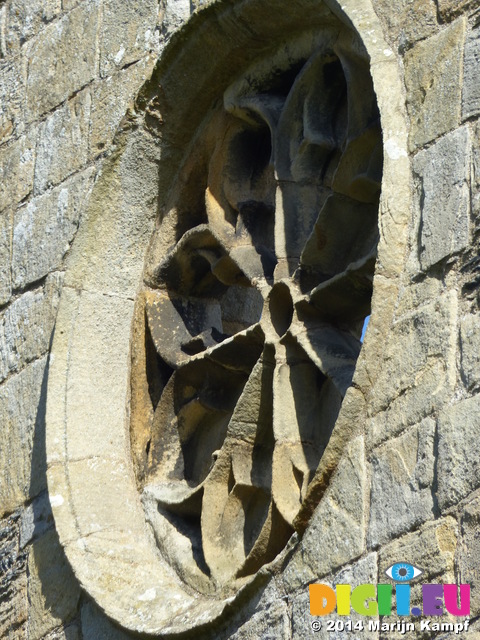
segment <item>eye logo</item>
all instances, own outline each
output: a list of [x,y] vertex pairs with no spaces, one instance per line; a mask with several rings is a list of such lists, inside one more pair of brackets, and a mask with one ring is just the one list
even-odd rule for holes
[[387,576],[396,582],[403,583],[407,583],[421,575],[423,572],[422,570],[408,563],[402,562],[398,562],[390,566],[385,572]]

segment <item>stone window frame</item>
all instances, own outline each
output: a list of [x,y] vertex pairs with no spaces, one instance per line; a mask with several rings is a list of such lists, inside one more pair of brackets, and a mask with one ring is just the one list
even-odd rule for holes
[[[129,114],[99,177],[68,260],[50,359],[47,404],[47,473],[50,499],[60,540],[80,584],[108,616],[127,629],[151,635],[183,632],[221,617],[235,596],[216,601],[189,594],[169,566],[162,562],[145,521],[131,463],[128,407],[131,327],[136,293],[141,277],[146,249],[155,224],[158,192],[163,193],[204,112],[218,90],[218,83],[228,82],[240,61],[235,55],[239,43],[227,37],[236,20],[249,22],[256,16],[264,37],[273,3],[262,0],[231,3],[222,0],[197,13],[171,42],[137,100],[138,112]],[[343,454],[347,442],[366,428],[361,418],[353,426],[347,416],[362,415],[361,409],[379,353],[378,339],[390,324],[406,253],[408,225],[412,212],[405,103],[397,59],[384,40],[383,32],[370,0],[316,1],[302,0],[302,4],[321,9],[322,3],[357,30],[371,58],[371,71],[381,117],[384,146],[384,166],[379,218],[380,236],[372,302],[372,318],[354,376],[354,387],[346,395],[335,430],[318,469],[298,524],[300,534],[305,528]],[[192,77],[191,95],[201,95],[192,111],[190,102],[183,104],[175,78],[187,69]],[[208,45],[222,37],[222,60],[198,74],[194,66],[209,59]],[[263,581],[268,572],[268,565],[253,580]],[[279,10],[289,4],[276,0]],[[140,170],[136,167],[139,156],[143,159]]]

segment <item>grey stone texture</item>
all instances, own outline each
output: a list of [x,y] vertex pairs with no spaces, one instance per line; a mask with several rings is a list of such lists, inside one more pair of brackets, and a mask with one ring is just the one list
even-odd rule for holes
[[43,638],[61,624],[67,623],[76,616],[80,595],[80,588],[74,576],[70,566],[59,543],[57,534],[54,530],[50,530],[33,542],[29,549],[28,566],[29,575],[28,588],[28,597],[30,603],[28,621],[29,638],[33,640],[39,640]]
[[12,54],[16,54],[24,42],[35,35],[46,23],[52,21],[59,13],[61,9],[61,0],[31,0],[27,3],[22,0],[13,0],[6,5],[5,28],[6,53]]
[[[26,92],[26,118],[29,122],[48,112],[95,78],[97,59],[96,52],[97,46],[96,41],[98,24],[99,0],[92,0],[83,3],[65,15],[60,20],[49,25],[27,43],[28,73]],[[45,83],[50,88],[45,92]]]
[[46,488],[45,467],[46,469],[44,434],[46,383],[46,370],[47,358],[45,356],[27,366],[19,373],[12,376],[0,386],[0,417],[2,428],[0,435],[0,460],[2,471],[0,478],[0,515],[7,514],[20,505],[37,495]]
[[12,60],[5,61],[2,65],[2,70],[0,76],[0,143],[2,143],[14,135],[20,134],[24,127],[24,112],[25,86],[25,68],[26,64],[22,55]]
[[468,389],[478,388],[480,384],[480,369],[478,361],[478,355],[480,352],[480,319],[477,315],[469,314],[461,318],[460,323],[460,358],[461,376],[465,384]]
[[0,147],[0,212],[19,203],[31,193],[33,186],[33,179],[35,159],[35,151],[37,140],[38,132],[35,127],[31,127],[26,134],[6,145]]
[[421,220],[418,240],[420,265],[424,271],[454,253],[466,248],[469,243],[470,215],[470,192],[469,187],[471,142],[468,128],[464,127],[445,136],[428,149],[417,154],[414,161],[414,170],[418,178],[418,195]]
[[369,410],[372,415],[372,422],[368,440],[369,447],[394,435],[410,424],[414,424],[430,413],[445,400],[446,389],[454,385],[456,373],[455,355],[453,341],[456,337],[456,325],[457,303],[454,293],[447,293],[420,308],[401,317],[392,324],[380,371],[373,389]]
[[77,230],[83,207],[93,183],[94,171],[93,168],[76,175],[51,191],[30,200],[15,212],[13,235],[12,256],[13,265],[12,272],[13,287],[19,288],[43,278],[50,272],[60,267]]
[[419,425],[410,429],[398,438],[390,440],[384,445],[375,449],[372,459],[372,480],[368,542],[372,546],[376,546],[415,527],[434,517],[434,504],[432,490],[435,460],[434,454],[435,420],[427,418]]
[[27,586],[27,554],[19,548],[19,526],[20,514],[16,512],[0,521],[0,637],[15,640],[23,640],[26,636],[26,630],[28,611]]
[[438,425],[438,500],[441,508],[443,509],[459,502],[480,486],[480,396],[475,396],[461,401],[447,408],[439,414]]
[[56,314],[60,292],[62,275],[53,273],[47,280],[45,287],[26,292],[12,303],[0,316],[0,383],[4,380],[8,375],[21,369],[29,362],[38,358],[48,352]]
[[[292,599],[292,640],[302,640],[309,637],[312,633],[312,621],[321,622],[322,628],[313,636],[321,640],[333,639],[342,640],[348,634],[356,634],[345,630],[328,631],[326,624],[329,620],[340,620],[347,624],[350,620],[354,626],[356,622],[368,620],[364,617],[352,611],[351,615],[339,617],[336,612],[320,617],[311,616],[308,590],[305,589]],[[370,553],[351,565],[347,566],[333,576],[329,576],[318,581],[311,582],[321,582],[334,588],[336,584],[350,584],[353,590],[357,585],[369,583],[373,584],[377,582],[378,570],[378,559],[376,553]],[[362,632],[357,632],[360,637],[370,640],[378,639],[378,633],[367,629]]]
[[[331,573],[332,569],[343,565],[362,555],[365,547],[364,518],[367,475],[363,438],[358,438],[349,445],[345,457],[341,462],[321,503],[315,512],[309,527],[303,538],[297,553],[317,578]],[[294,559],[293,572],[297,571],[296,563]]]
[[437,9],[434,0],[401,0],[396,2],[377,3],[377,12],[390,33],[394,34],[396,44],[402,50],[407,49],[414,45],[417,41],[422,40],[434,34],[437,30]]
[[0,305],[5,304],[10,299],[11,293],[11,240],[13,224],[13,210],[4,210],[0,215]]
[[466,40],[464,58],[462,108],[462,117],[466,119],[480,114],[480,29],[477,27],[470,32]]
[[461,18],[430,38],[416,44],[405,56],[405,79],[407,90],[407,106],[411,120],[410,147],[412,151],[418,148],[459,125],[461,114],[461,99],[462,89],[458,80],[462,74],[465,31],[465,20]]
[[34,188],[35,195],[39,195],[49,188],[58,184],[71,174],[83,167],[89,159],[89,132],[91,117],[91,90],[87,88],[78,93],[63,106],[49,115],[40,129],[36,154]]
[[90,121],[90,134],[89,147],[91,155],[95,155],[101,152],[111,144],[119,123],[126,113],[128,105],[132,100],[151,69],[152,61],[144,59],[125,68],[97,83],[92,90],[92,107]]
[[471,584],[471,617],[474,618],[480,614],[480,498],[476,496],[462,508],[461,512],[460,527],[461,534],[457,553],[460,583]]
[[104,77],[111,75],[123,67],[141,59],[147,53],[155,48],[158,35],[155,28],[159,17],[159,0],[147,0],[141,3],[128,3],[121,0],[103,0],[102,29],[100,39],[100,75]]

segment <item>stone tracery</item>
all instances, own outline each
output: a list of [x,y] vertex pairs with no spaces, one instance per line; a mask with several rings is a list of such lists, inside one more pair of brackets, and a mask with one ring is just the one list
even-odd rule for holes
[[132,373],[132,439],[143,429],[148,435],[143,457],[137,455],[136,466],[146,512],[161,552],[187,583],[208,593],[252,575],[284,547],[294,528],[294,521],[332,431],[360,349],[359,333],[369,309],[378,234],[377,216],[382,160],[380,124],[366,55],[353,34],[331,29],[289,42],[280,51],[252,66],[224,93],[223,104],[213,109],[193,144],[150,247],[142,290],[138,301],[140,324],[132,357],[144,363],[151,407],[138,411],[139,380]]

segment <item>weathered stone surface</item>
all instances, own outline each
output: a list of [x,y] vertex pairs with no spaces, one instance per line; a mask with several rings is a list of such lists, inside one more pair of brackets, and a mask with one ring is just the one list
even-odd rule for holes
[[82,637],[80,627],[77,623],[74,622],[72,623],[60,628],[53,631],[43,638],[45,640],[84,640]]
[[13,224],[13,210],[4,210],[0,215],[0,305],[6,303],[10,299],[11,293],[11,239]]
[[63,257],[68,250],[76,231],[84,203],[87,199],[93,182],[94,169],[92,167],[73,177],[52,191],[33,199],[15,212],[13,236],[13,265],[12,274],[14,287],[19,288],[36,281],[61,265]]
[[416,311],[407,315],[393,323],[388,336],[388,342],[381,365],[381,371],[372,390],[372,401],[369,408],[372,413],[376,413],[389,407],[392,401],[407,390],[413,389],[417,384],[418,376],[433,366],[437,359],[450,375],[450,383],[455,384],[455,355],[452,337],[455,331],[457,305],[456,296],[451,292]]
[[438,27],[437,23],[436,8],[434,0],[401,0],[398,2],[376,2],[375,7],[381,19],[386,25],[390,35],[397,42],[400,49],[405,49],[409,47],[417,41],[428,37],[434,33]]
[[[27,44],[27,51],[29,66],[27,85],[26,118],[30,121],[52,109],[72,94],[86,85],[95,77],[97,25],[99,0],[93,0],[81,4],[59,20],[49,25]],[[50,90],[44,89],[47,84]]]
[[372,482],[368,544],[374,546],[409,530],[433,517],[433,504],[432,486],[434,478],[434,449],[435,421],[428,417],[419,426],[409,430],[399,438],[392,440],[374,451],[371,470]]
[[461,363],[461,375],[465,385],[469,389],[476,387],[480,384],[480,369],[478,359],[478,355],[480,352],[480,317],[473,315],[468,315],[460,319],[460,341]]
[[[188,19],[192,10],[197,9],[200,3],[188,0],[172,0],[166,4],[161,25],[161,36],[164,43],[172,34],[175,30],[179,29],[184,22]],[[206,2],[202,4],[208,4]]]
[[143,60],[126,68],[98,83],[93,91],[90,142],[91,153],[95,155],[103,151],[110,144],[117,129],[127,109],[128,105],[145,80],[151,67],[151,61]]
[[20,525],[20,537],[19,544],[22,549],[26,547],[26,545],[42,536],[47,530],[53,528],[54,524],[53,520],[53,516],[47,492],[45,490],[37,497],[22,511]]
[[480,612],[480,498],[476,497],[463,508],[461,518],[461,537],[457,556],[459,572],[459,583],[471,584],[471,617],[474,618],[478,616]]
[[138,4],[126,3],[121,0],[107,0],[104,2],[103,13],[102,32],[100,46],[100,75],[104,77],[133,62],[141,59],[148,52],[153,50],[158,40],[158,33],[156,32],[159,10],[158,0],[146,0]]
[[3,64],[0,76],[0,144],[4,142],[14,135],[22,132],[23,126],[23,115],[25,88],[25,78],[24,59],[20,57]]
[[266,611],[252,616],[239,630],[228,637],[234,640],[250,640],[254,638],[261,638],[265,640],[277,640],[281,638],[286,640],[290,640],[291,636],[291,624],[287,604],[285,601],[277,601],[270,606]]
[[477,6],[476,0],[438,0],[439,9],[440,15],[444,20],[448,20],[455,16],[467,11],[472,8],[474,11]]
[[[328,631],[326,625],[327,620],[342,620],[344,623],[348,621],[356,622],[360,621],[364,622],[369,619],[357,614],[353,611],[351,615],[343,616],[338,616],[337,612],[324,616],[320,618],[310,615],[310,606],[308,584],[292,600],[292,640],[304,640],[312,635],[312,621],[321,622],[322,626],[321,631],[315,632],[314,637],[320,640],[341,640],[345,638],[347,631]],[[378,571],[377,564],[377,553],[371,553],[353,564],[344,568],[334,576],[322,580],[322,582],[334,587],[338,584],[349,584],[353,588],[358,585],[368,583],[373,584],[377,582]],[[366,628],[364,632],[357,632],[360,637],[372,640],[378,637],[378,633],[370,631]]]
[[428,363],[415,377],[414,383],[411,387],[406,389],[383,410],[371,417],[367,425],[367,447],[370,452],[380,443],[402,432],[406,427],[415,425],[449,400],[449,390],[447,386],[447,375],[445,362],[435,359],[432,363]]
[[88,602],[82,606],[81,613],[81,626],[82,640],[130,640],[131,636],[120,630],[103,614],[97,609],[93,603]]
[[407,89],[407,107],[411,119],[410,146],[412,151],[457,126],[460,120],[461,110],[461,87],[458,80],[462,73],[463,51],[465,32],[465,19],[460,19],[441,32],[415,45],[405,56],[405,78]]
[[304,562],[309,566],[318,578],[329,573],[335,568],[347,563],[362,554],[365,545],[364,518],[366,484],[367,480],[363,438],[359,437],[350,444],[331,482],[323,499],[314,514],[300,545]]
[[467,399],[447,408],[439,415],[438,424],[438,498],[439,504],[442,509],[457,503],[480,485],[480,395]]
[[0,422],[2,426],[0,433],[0,467],[2,471],[0,478],[0,515],[10,512],[20,504],[40,493],[46,486],[44,429],[46,389],[45,370],[47,358],[43,357],[28,366],[21,372],[0,385]]
[[29,291],[13,302],[0,316],[0,383],[11,373],[17,371],[29,362],[45,354],[49,349],[61,287],[62,275],[53,273],[48,279],[45,288]]
[[27,133],[17,140],[8,145],[0,147],[0,211],[1,211],[18,203],[30,193],[33,187],[33,176],[35,157],[35,148],[37,140],[37,129],[33,126]]
[[35,175],[34,186],[35,194],[39,195],[50,187],[59,183],[72,173],[79,169],[87,163],[89,152],[89,132],[91,116],[91,93],[89,87],[79,93],[46,119],[44,125],[40,128],[35,166]]
[[472,213],[477,225],[480,223],[480,122],[477,121],[474,127],[473,132],[472,157],[472,171],[471,200]]
[[28,556],[19,549],[19,514],[17,513],[0,521],[0,637],[12,640],[24,640],[26,636],[26,624],[28,612],[26,561]]
[[28,39],[35,35],[47,22],[49,22],[57,16],[61,8],[61,4],[60,0],[30,0],[27,3],[22,0],[12,0],[7,5],[6,24],[5,37],[8,53],[15,54],[23,43]]
[[62,624],[66,623],[75,616],[80,596],[80,589],[59,543],[57,532],[50,530],[33,543],[29,553],[28,564],[29,577],[28,582],[28,589],[29,607],[28,618],[29,640],[39,640],[51,631]]
[[469,245],[469,233],[470,195],[468,182],[470,173],[470,139],[468,127],[463,127],[441,139],[428,149],[419,153],[414,159],[414,170],[418,178],[418,199],[421,219],[418,244],[420,267],[424,270]]
[[425,524],[420,530],[406,535],[383,547],[379,552],[379,577],[383,576],[386,570],[393,564],[397,562],[406,561],[424,571],[421,583],[430,582],[455,582],[454,575],[454,558],[457,546],[457,522],[452,516]]
[[465,44],[464,63],[463,90],[462,101],[462,116],[464,119],[480,114],[480,28],[477,27],[469,33]]

